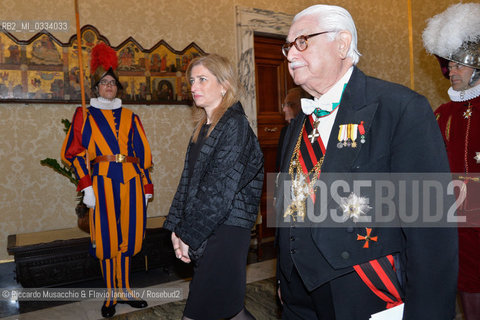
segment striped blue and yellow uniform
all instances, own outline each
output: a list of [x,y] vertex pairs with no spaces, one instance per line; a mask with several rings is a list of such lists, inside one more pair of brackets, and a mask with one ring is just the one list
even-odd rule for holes
[[[62,148],[62,160],[73,168],[79,180],[78,191],[92,185],[95,193],[96,203],[93,214],[90,218],[91,249],[93,254],[101,260],[102,272],[108,288],[129,288],[128,278],[129,272],[130,258],[141,250],[146,224],[146,210],[145,193],[153,194],[153,186],[148,169],[152,166],[151,150],[139,117],[130,110],[122,107],[114,110],[106,110],[89,106],[85,120],[81,108],[77,108]],[[118,154],[138,158],[138,163],[130,162],[93,162],[97,156],[112,155]],[[87,152],[91,163],[91,175],[87,169],[86,156]]]

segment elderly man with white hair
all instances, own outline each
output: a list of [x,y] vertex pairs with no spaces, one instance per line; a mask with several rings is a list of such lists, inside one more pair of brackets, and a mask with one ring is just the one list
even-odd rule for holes
[[[335,180],[352,173],[399,173],[403,175],[426,173],[449,173],[449,166],[441,133],[427,99],[405,87],[367,76],[355,66],[361,56],[357,49],[357,32],[351,15],[341,7],[325,5],[314,5],[295,15],[283,49],[293,81],[314,97],[313,101],[302,99],[302,113],[293,120],[286,135],[276,193],[276,212],[280,212],[277,232],[279,293],[283,306],[283,319],[368,320],[374,314],[375,319],[453,319],[455,311],[455,294],[457,275],[457,232],[455,227],[425,227],[421,224],[407,226],[403,223],[385,226],[360,224],[357,220],[367,213],[371,217],[383,213],[383,207],[361,192],[354,192],[342,198],[341,204],[335,204],[333,196],[324,194],[324,189],[316,187],[317,179]],[[342,207],[347,220],[336,224],[326,220],[318,222],[323,212],[337,211]],[[421,214],[431,214],[423,208],[419,208]],[[392,205],[401,205],[395,197]],[[398,316],[391,316],[388,312],[395,312]]]

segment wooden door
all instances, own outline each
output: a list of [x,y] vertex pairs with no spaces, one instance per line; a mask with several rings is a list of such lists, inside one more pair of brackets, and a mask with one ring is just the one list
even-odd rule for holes
[[282,127],[286,124],[281,108],[282,103],[287,92],[294,84],[288,71],[288,67],[287,62],[281,51],[281,47],[285,42],[285,38],[277,38],[259,35],[254,35],[254,42],[255,68],[258,137],[265,159],[265,180],[261,203],[261,210],[263,219],[262,224],[263,237],[274,236],[274,228],[266,228],[266,217],[267,201],[273,202],[273,190],[267,190],[266,181],[267,174],[277,172],[275,167],[278,145],[278,141]]

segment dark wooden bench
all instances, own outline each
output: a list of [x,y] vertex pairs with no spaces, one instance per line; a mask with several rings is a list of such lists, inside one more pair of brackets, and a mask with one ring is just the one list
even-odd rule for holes
[[[98,260],[89,254],[89,235],[76,227],[72,228],[29,233],[9,235],[7,249],[9,254],[14,256],[16,268],[16,281],[26,288],[59,286],[73,283],[101,278],[101,272]],[[161,267],[167,270],[174,263],[175,259],[170,237],[170,232],[161,228],[166,217],[149,217],[147,221],[146,233],[142,251],[132,259],[132,271],[145,270]]]

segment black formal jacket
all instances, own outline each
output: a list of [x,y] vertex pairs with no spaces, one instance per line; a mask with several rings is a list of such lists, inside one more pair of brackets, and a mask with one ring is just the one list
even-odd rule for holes
[[[279,246],[279,270],[289,279],[294,264],[307,288],[311,290],[343,274],[353,271],[352,266],[391,254],[399,258],[403,272],[401,276],[405,298],[405,319],[451,319],[454,314],[458,261],[456,228],[374,228],[373,232],[378,238],[377,242],[371,241],[370,248],[363,248],[364,242],[357,240],[357,234],[365,234],[365,228],[352,228],[350,224],[348,228],[306,228],[301,232],[291,228],[279,228],[277,232],[277,242]],[[427,99],[405,87],[367,76],[355,67],[342,98],[330,136],[321,173],[387,172],[400,173],[449,172],[449,166],[442,137]],[[358,143],[356,148],[347,147],[337,148],[339,124],[359,123],[365,121],[365,144]],[[281,172],[287,172],[295,145],[306,116],[301,112],[291,123],[285,138],[281,167]],[[276,206],[277,212],[283,213],[283,184],[288,175],[282,175],[278,182]]]
[[191,249],[196,250],[203,244],[219,225],[223,224],[251,229],[256,221],[263,184],[263,155],[257,138],[249,124],[241,104],[237,102],[226,111],[205,141],[201,149],[190,182],[188,178],[189,166],[189,152],[192,145],[191,140],[188,148],[181,178],[168,215],[163,227],[176,233]]

